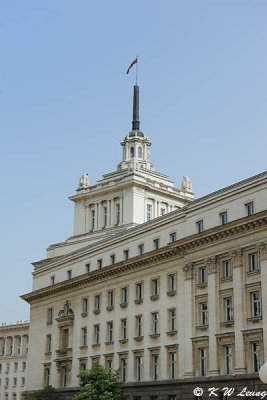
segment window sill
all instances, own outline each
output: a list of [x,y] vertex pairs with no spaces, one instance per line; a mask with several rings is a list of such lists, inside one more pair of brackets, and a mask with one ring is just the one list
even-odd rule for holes
[[88,316],[88,312],[82,312],[81,315],[83,317],[87,317]]
[[221,278],[221,282],[226,282],[234,280],[233,279],[233,277],[231,276],[227,277],[223,277]]
[[135,341],[139,342],[143,340],[144,336],[137,336],[133,338]]
[[111,311],[114,310],[114,306],[110,305],[111,306],[107,306],[106,309],[107,311]]
[[96,309],[94,310],[93,311],[94,314],[99,314],[100,312],[100,310],[98,309]]
[[222,326],[226,326],[224,327],[230,326],[234,324],[234,320],[230,320],[228,321],[224,321],[219,324]]
[[150,298],[150,300],[154,301],[158,299],[159,299],[159,295],[151,295]]
[[92,347],[96,348],[100,347],[100,343],[96,343],[92,344]]
[[199,288],[206,288],[208,286],[207,283],[208,282],[204,282],[196,284],[196,287]]
[[119,339],[119,341],[118,339],[119,343],[124,344],[128,342],[128,339],[126,338],[124,339]]
[[149,337],[155,339],[153,338],[157,338],[160,337],[160,333],[152,333],[154,334],[150,334]]
[[80,346],[80,348],[81,350],[86,349],[89,347],[87,345],[84,345]]
[[251,276],[260,274],[260,269],[256,269],[258,270],[251,270],[247,271],[247,276]]
[[174,331],[168,331],[165,333],[169,336],[173,336],[177,334],[179,332],[176,330],[172,330]]
[[247,318],[247,322],[250,322],[255,323],[261,320],[262,320],[262,316],[257,316],[255,317],[251,317]]
[[139,304],[143,303],[143,299],[135,299],[134,303],[135,301],[135,304]]
[[171,290],[166,292],[167,296],[172,296],[176,295],[176,290]]
[[196,329],[202,331],[203,330],[207,330],[208,329],[208,325],[200,325],[196,327]]
[[128,302],[123,302],[121,303],[120,304],[121,309],[122,308],[126,308],[128,306]]
[[105,342],[106,345],[110,345],[114,344],[114,341],[109,341]]

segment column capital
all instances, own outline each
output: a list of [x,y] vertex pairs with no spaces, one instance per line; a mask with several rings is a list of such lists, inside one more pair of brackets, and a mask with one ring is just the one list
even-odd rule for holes
[[185,276],[185,280],[188,280],[193,278],[194,263],[192,262],[185,264],[183,268],[184,276]]
[[267,242],[262,242],[258,245],[258,249],[260,261],[267,260]]
[[217,272],[217,258],[216,256],[205,260],[207,267],[208,274],[212,274]]
[[232,264],[233,268],[237,267],[241,267],[242,263],[242,259],[243,253],[242,249],[238,249],[231,251],[229,254],[232,261]]

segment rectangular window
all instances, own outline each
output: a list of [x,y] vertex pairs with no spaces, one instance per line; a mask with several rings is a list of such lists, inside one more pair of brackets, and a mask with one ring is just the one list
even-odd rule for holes
[[115,254],[112,254],[110,257],[111,265],[114,265],[115,263]]
[[225,321],[233,321],[233,310],[232,301],[232,297],[229,297],[224,299],[225,311]]
[[17,386],[17,378],[15,378],[17,377],[13,378],[13,386]]
[[227,260],[223,262],[224,276],[224,277],[229,278],[227,277],[232,277],[232,265],[231,260]]
[[129,250],[127,249],[128,250],[124,250],[124,260],[128,260],[129,258]]
[[[15,362],[14,365],[14,371],[18,371],[18,362]],[[1,368],[0,371],[1,373]]]
[[254,203],[252,202],[250,202],[246,204],[245,205],[247,216],[250,216],[254,214]]
[[232,373],[232,347],[228,345],[227,345],[225,346],[224,347],[225,368],[225,374],[227,375],[231,375]]
[[88,298],[84,298],[83,300],[82,298],[82,312],[84,313],[88,313]]
[[160,210],[160,216],[164,216],[165,214],[165,210],[166,209],[162,208]]
[[112,361],[111,359],[107,359],[106,362],[106,366],[109,378],[111,377],[112,373]]
[[160,246],[160,242],[159,239],[154,239],[153,242],[154,250],[158,250]]
[[95,310],[100,310],[100,295],[95,295]]
[[112,342],[113,340],[113,322],[108,322],[107,325],[107,340],[108,342]]
[[249,254],[249,270],[252,271],[258,271],[259,269],[259,260],[258,253],[257,252]]
[[152,313],[152,334],[158,334],[159,332],[159,316],[158,312],[154,312],[156,313]]
[[107,207],[104,207],[103,212],[104,210],[104,227],[108,226],[107,225],[108,214],[107,213]]
[[116,224],[118,225],[120,222],[120,203],[116,204]]
[[175,242],[176,240],[176,232],[172,233],[170,235],[170,242]]
[[72,270],[68,270],[67,273],[67,278],[69,281],[72,277]]
[[175,274],[172,274],[168,275],[168,289],[170,290],[167,290],[171,292],[176,290],[176,276]]
[[109,291],[108,294],[108,306],[113,307],[114,305],[114,293],[113,291]]
[[204,348],[200,348],[199,351],[199,362],[200,376],[205,376],[206,374],[206,349]]
[[64,389],[67,385],[67,367],[62,367],[62,386]]
[[138,246],[139,254],[139,255],[143,255],[144,253],[144,244],[142,244]]
[[252,358],[252,372],[255,373],[259,372],[260,366],[260,344],[257,342],[253,342],[252,344],[251,342]]
[[199,282],[202,284],[207,283],[207,271],[206,267],[203,267],[199,269]]
[[158,296],[159,294],[159,279],[157,278],[155,279],[153,279],[152,282],[152,288],[151,286],[152,292],[152,296]]
[[99,269],[103,268],[102,267],[102,259],[98,259],[100,260],[97,260],[98,268]]
[[85,327],[84,326],[81,330],[82,339],[81,341],[81,345],[83,346],[87,346],[87,328]]
[[171,352],[170,354],[169,352],[169,356],[170,372],[170,379],[175,379],[176,377],[176,354],[175,352]]
[[151,204],[147,204],[147,221],[150,221],[152,218],[152,206]]
[[91,213],[91,220],[92,224],[91,227],[93,231],[95,228],[95,210],[92,210]]
[[136,299],[138,300],[142,300],[143,294],[143,287],[142,283],[137,283],[136,286]]
[[80,370],[81,372],[86,370],[86,363],[81,363],[80,366]]
[[125,287],[123,289],[122,287],[121,295],[121,299],[123,304],[127,304],[128,302],[128,289],[129,288]]
[[51,276],[50,280],[51,286],[55,284],[55,276]]
[[46,350],[47,353],[51,353],[52,349],[51,351],[52,343],[52,337],[51,335],[47,335]]
[[126,378],[127,366],[127,361],[124,357],[122,360],[121,358],[121,378],[122,382],[126,382]]
[[221,225],[223,225],[227,223],[227,212],[223,212],[219,214],[220,218]]
[[127,339],[127,319],[122,319],[121,322],[121,338],[123,339]]
[[142,357],[140,356],[136,356],[136,360],[135,358],[136,364],[136,378],[137,382],[140,382],[142,379],[142,363],[143,365]]
[[201,220],[197,222],[196,221],[197,233],[199,233],[203,232],[204,228],[203,220]]
[[46,367],[45,370],[45,386],[49,386],[50,380],[50,368]]
[[171,309],[170,311],[169,309],[169,331],[171,332],[176,330],[176,311],[175,309]]
[[208,313],[207,302],[203,303],[201,303],[200,306],[200,324],[201,326],[205,326],[208,325]]
[[141,337],[142,335],[142,316],[136,316],[136,335],[137,337]]
[[261,316],[261,311],[260,296],[260,292],[258,291],[251,293],[251,299],[252,313],[252,317],[257,317]]
[[152,355],[152,379],[156,381],[157,379],[158,381],[159,375],[159,356],[157,355]]
[[22,386],[25,386],[25,377],[23,377],[21,378]]
[[94,325],[94,342],[95,344],[99,344],[100,342],[100,325],[98,324],[96,325]]
[[85,266],[86,273],[90,273],[90,263],[87,263]]
[[51,308],[49,308],[47,312],[47,321],[48,323],[52,323],[53,319],[53,309]]

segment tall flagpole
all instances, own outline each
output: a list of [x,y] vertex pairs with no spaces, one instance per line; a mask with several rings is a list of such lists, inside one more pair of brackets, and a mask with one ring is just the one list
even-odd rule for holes
[[136,66],[136,87],[137,85],[137,81],[138,73],[137,68],[138,70],[138,56],[136,56],[137,61]]

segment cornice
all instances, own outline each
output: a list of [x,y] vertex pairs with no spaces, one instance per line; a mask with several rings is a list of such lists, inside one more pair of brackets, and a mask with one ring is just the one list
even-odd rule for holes
[[198,234],[193,235],[170,244],[158,250],[152,251],[125,261],[104,268],[100,270],[96,270],[91,272],[57,284],[37,290],[21,296],[21,298],[29,303],[48,296],[53,296],[59,293],[67,292],[76,288],[84,286],[90,283],[96,282],[144,267],[159,262],[166,261],[173,258],[182,257],[186,253],[208,245],[215,244],[219,241],[227,239],[228,240],[237,235],[247,234],[255,229],[266,226],[267,222],[267,209],[266,211],[234,221],[225,225],[221,225]]
[[27,323],[23,323],[19,325],[1,325],[0,328],[0,336],[3,333],[17,332],[22,331],[28,331],[29,329],[29,322]]

